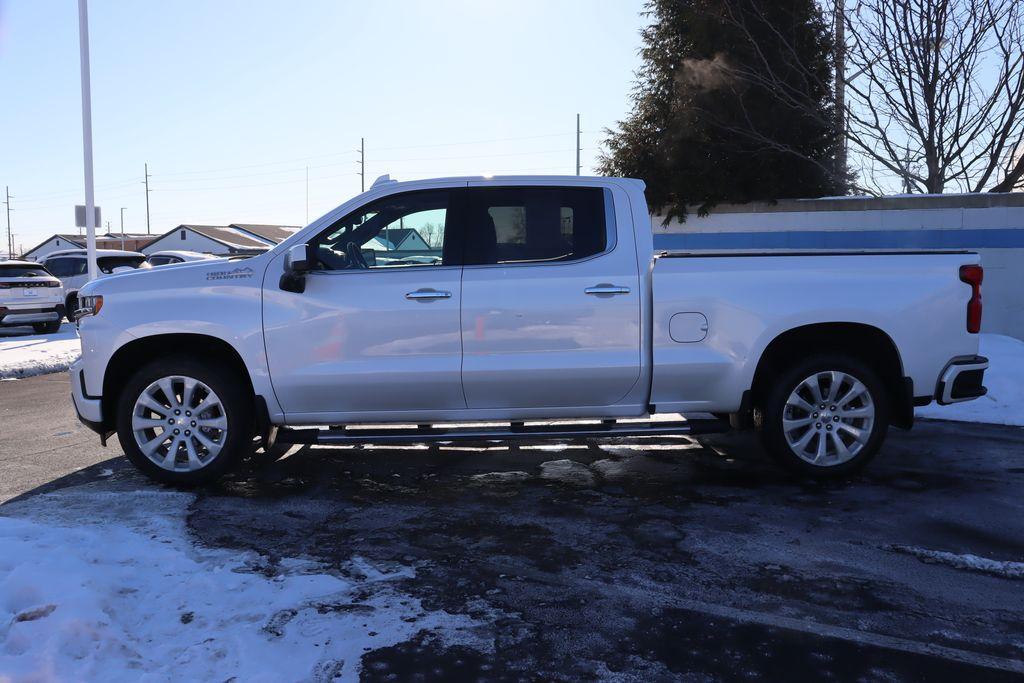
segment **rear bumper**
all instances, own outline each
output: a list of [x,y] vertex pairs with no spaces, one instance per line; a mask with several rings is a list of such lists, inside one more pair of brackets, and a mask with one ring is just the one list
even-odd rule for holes
[[65,308],[63,304],[56,304],[30,308],[10,308],[0,307],[0,326],[15,326],[58,321],[64,316]]
[[88,427],[102,436],[110,431],[105,427],[102,412],[102,402],[101,397],[90,396],[86,393],[83,374],[82,360],[80,359],[72,364],[69,369],[71,381],[72,398],[79,420]]
[[935,397],[939,404],[944,405],[970,400],[983,396],[988,392],[983,383],[985,370],[990,366],[987,358],[980,356],[973,356],[955,359],[948,364],[942,373],[935,392]]

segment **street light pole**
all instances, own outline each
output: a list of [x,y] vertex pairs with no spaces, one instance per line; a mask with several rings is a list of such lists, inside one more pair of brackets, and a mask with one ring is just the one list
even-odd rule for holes
[[88,20],[87,0],[78,0],[79,20],[81,81],[84,171],[85,189],[85,219],[87,234],[87,259],[89,280],[95,280],[98,275],[96,259],[96,238],[92,143],[90,66],[89,55]]

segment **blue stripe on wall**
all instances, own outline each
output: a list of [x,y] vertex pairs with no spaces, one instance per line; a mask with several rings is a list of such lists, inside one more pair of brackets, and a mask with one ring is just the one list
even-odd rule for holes
[[688,233],[654,234],[654,249],[741,249],[932,249],[1024,248],[1024,228],[992,228],[994,229],[905,230],[746,232]]

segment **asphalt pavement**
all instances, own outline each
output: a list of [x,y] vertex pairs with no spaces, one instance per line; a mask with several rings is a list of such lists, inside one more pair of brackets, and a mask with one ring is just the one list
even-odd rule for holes
[[[632,439],[541,445],[486,443],[455,447],[301,448],[275,464],[251,464],[216,486],[199,490],[187,520],[198,544],[257,551],[270,570],[283,557],[309,557],[342,572],[357,555],[378,566],[415,566],[402,588],[428,607],[477,618],[491,649],[439,644],[424,633],[401,645],[366,652],[362,661],[363,680],[447,680],[793,680],[1012,680],[1024,674],[1024,428],[919,421],[911,432],[893,430],[881,455],[860,478],[828,484],[794,480],[765,459],[750,435]],[[115,438],[106,450],[74,417],[64,374],[0,383],[0,502],[85,483],[112,491],[152,488],[123,459]]]

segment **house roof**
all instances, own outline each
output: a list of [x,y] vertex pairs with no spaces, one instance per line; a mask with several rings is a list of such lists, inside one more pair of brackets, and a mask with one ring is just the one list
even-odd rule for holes
[[414,234],[418,237],[426,244],[426,240],[415,229],[409,228],[399,228],[397,229],[386,229],[381,231],[380,235],[384,236],[393,244],[395,249],[399,249],[404,241]]
[[244,249],[265,249],[269,246],[267,242],[256,238],[230,226],[218,226],[187,224],[183,224],[166,234],[182,229],[188,229],[193,231],[229,247]]
[[153,239],[159,237],[159,235],[146,234],[140,233],[129,233],[109,232],[104,235],[98,237],[113,239],[131,239],[135,240],[148,239],[146,238]]
[[235,223],[228,226],[273,242],[275,244],[279,244],[300,229],[300,226],[273,225],[267,224],[239,224]]
[[59,238],[78,246],[85,247],[85,237],[77,235],[57,233],[52,235],[30,249],[25,251],[24,254],[30,254],[32,253],[50,241]]

